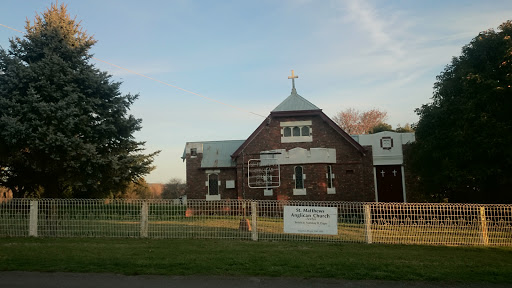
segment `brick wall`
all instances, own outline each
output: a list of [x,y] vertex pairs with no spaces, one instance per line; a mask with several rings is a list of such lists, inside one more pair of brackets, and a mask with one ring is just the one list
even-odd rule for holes
[[[315,148],[336,148],[336,164],[327,163],[319,164],[302,164],[303,172],[306,176],[304,183],[306,190],[306,195],[293,195],[294,182],[293,177],[295,165],[281,165],[281,186],[273,189],[273,196],[263,196],[263,189],[252,189],[248,187],[246,176],[247,171],[245,166],[242,174],[242,157],[237,158],[238,175],[237,186],[239,191],[245,190],[246,199],[276,200],[274,199],[311,200],[365,201],[375,201],[374,183],[371,148],[363,155],[319,116],[298,116],[272,117],[270,122],[266,124],[254,139],[244,150],[245,155],[256,154],[266,150],[283,149],[289,150],[298,147],[306,149]],[[280,122],[289,121],[305,121],[312,120],[313,142],[287,143],[281,143],[281,131]],[[336,194],[327,194],[327,165],[331,165],[335,176],[332,183],[336,189]],[[245,164],[251,156],[245,156],[244,158]],[[251,157],[258,158],[258,156]]]
[[186,194],[188,199],[206,199],[206,195],[208,194],[208,187],[205,182],[208,181],[208,170],[219,170],[218,178],[221,183],[219,187],[219,194],[221,195],[221,199],[238,199],[236,188],[226,188],[226,180],[236,180],[236,168],[201,168],[202,153],[198,153],[196,157],[191,157],[189,153],[186,156]]
[[187,198],[194,199],[205,199],[207,191],[204,186],[205,177],[203,172],[200,166],[202,158],[202,153],[199,153],[196,157],[192,158],[188,152],[186,155],[186,192]]

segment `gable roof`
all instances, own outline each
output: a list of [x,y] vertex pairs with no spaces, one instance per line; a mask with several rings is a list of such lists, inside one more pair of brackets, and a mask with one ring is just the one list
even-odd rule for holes
[[272,110],[270,114],[259,126],[234,152],[230,157],[234,158],[238,157],[245,147],[254,140],[268,122],[270,117],[291,116],[319,116],[330,126],[363,155],[366,153],[366,149],[362,146],[353,138],[342,129],[335,123],[316,106],[298,94],[295,87],[293,79],[292,80],[292,90],[290,95],[273,110]]
[[317,110],[322,110],[316,106],[298,94],[297,93],[295,89],[292,89],[292,93],[271,112],[275,112],[294,111]]
[[272,117],[295,116],[318,116],[327,124],[331,127],[339,134],[357,150],[362,154],[365,155],[366,149],[360,144],[352,137],[341,128],[331,119],[320,110],[309,110],[305,111],[291,111],[275,112],[271,112],[270,116],[262,122],[256,130],[246,139],[230,157],[234,158],[238,157],[243,150],[251,143],[268,123],[268,118]]

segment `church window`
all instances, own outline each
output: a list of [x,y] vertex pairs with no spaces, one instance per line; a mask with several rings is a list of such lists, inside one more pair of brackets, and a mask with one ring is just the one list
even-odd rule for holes
[[335,177],[334,173],[333,172],[332,167],[331,165],[327,165],[327,171],[326,175],[327,181],[327,194],[336,194],[336,189],[333,184],[333,180]]
[[309,134],[309,126],[304,126],[302,127],[301,136],[309,136],[310,132]]
[[284,137],[291,137],[291,127],[285,127],[284,130]]
[[218,175],[216,174],[209,174],[208,177],[208,194],[211,195],[218,195],[219,193]]
[[293,178],[295,182],[295,187],[293,190],[293,195],[306,195],[306,189],[304,185],[304,180],[306,179],[306,175],[302,172],[304,172],[302,166],[296,166],[295,165],[294,170]]
[[296,166],[295,169],[295,188],[298,189],[303,189],[304,187],[303,170],[302,166]]
[[197,148],[191,148],[191,150],[190,155],[193,156],[197,156]]
[[311,119],[306,121],[294,121],[280,122],[281,130],[281,143],[305,142],[312,142],[312,123]]
[[332,167],[333,166],[329,165],[327,167],[327,187],[329,188],[333,188],[333,178]]
[[293,136],[302,136],[300,135],[301,129],[299,127],[294,127],[293,130]]

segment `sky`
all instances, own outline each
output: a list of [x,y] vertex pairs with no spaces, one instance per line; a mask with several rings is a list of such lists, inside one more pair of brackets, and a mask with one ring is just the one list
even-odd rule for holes
[[[365,110],[376,108],[388,112],[387,123],[395,127],[419,121],[414,109],[430,102],[436,78],[453,57],[459,56],[462,48],[482,31],[493,28],[512,18],[512,0],[427,1],[315,0],[261,0],[257,1],[197,0],[69,0],[58,2],[67,4],[69,13],[81,22],[82,27],[99,42],[90,51],[97,58],[166,83],[158,82],[96,60],[91,60],[98,68],[111,74],[113,80],[122,82],[121,92],[140,95],[129,112],[142,120],[142,129],[135,133],[136,140],[145,141],[146,153],[161,150],[154,162],[156,169],[145,178],[150,183],[165,183],[174,178],[185,180],[185,165],[181,158],[186,142],[246,139],[273,109],[291,93],[291,69],[299,78],[295,80],[297,92],[332,117],[338,112],[350,108]],[[51,5],[51,0],[1,0],[0,24],[24,31],[25,22]],[[19,32],[0,26],[0,46],[7,50],[10,38],[22,36]]]

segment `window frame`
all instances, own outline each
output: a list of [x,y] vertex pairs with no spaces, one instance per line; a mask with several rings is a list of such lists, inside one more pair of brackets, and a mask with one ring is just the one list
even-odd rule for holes
[[[215,196],[220,195],[219,175],[216,173],[212,173],[208,174],[208,195],[211,196]],[[211,184],[213,180],[214,181],[216,185],[216,194],[211,194],[210,192],[211,188]],[[212,176],[214,175],[216,179],[211,179],[211,175]]]
[[[306,175],[304,172],[304,167],[299,165],[300,166],[294,166],[293,171],[294,187],[293,191],[293,195],[306,195],[306,191],[305,184]],[[298,173],[298,169],[300,169],[300,173]],[[302,185],[297,185],[299,183]],[[297,176],[300,175],[300,178]],[[298,186],[300,187],[302,188],[298,188]]]
[[336,188],[334,187],[334,183],[335,175],[333,172],[333,170],[332,165],[327,165],[327,171],[326,175],[327,181],[326,179],[327,185],[327,194],[336,194]]
[[327,188],[333,188],[333,178],[332,167],[331,165],[327,165]]
[[283,137],[292,137],[292,127],[284,127],[283,130]]
[[305,121],[288,121],[280,122],[281,130],[281,143],[307,142],[313,142],[313,137],[312,120],[307,120]]

